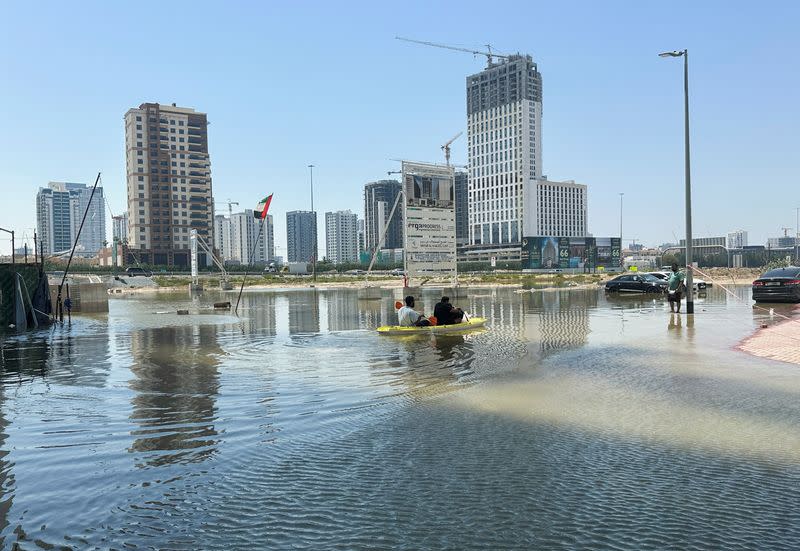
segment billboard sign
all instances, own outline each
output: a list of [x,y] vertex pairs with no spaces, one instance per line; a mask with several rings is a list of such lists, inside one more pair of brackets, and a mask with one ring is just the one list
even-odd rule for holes
[[406,267],[409,277],[438,276],[456,276],[456,266],[455,205],[454,200],[454,168],[439,165],[403,161],[402,172],[405,196],[404,207]]
[[569,237],[535,236],[522,239],[521,263],[523,269],[572,269],[606,267],[618,267],[620,263],[621,242],[619,238]]

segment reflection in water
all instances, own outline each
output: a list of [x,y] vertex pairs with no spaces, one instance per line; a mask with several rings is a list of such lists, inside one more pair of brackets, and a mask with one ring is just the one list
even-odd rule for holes
[[357,300],[353,300],[353,295],[340,292],[329,292],[319,299],[326,303],[327,309],[327,322],[329,331],[337,331],[354,330],[359,329],[359,304]]
[[[481,291],[457,302],[472,314],[489,317],[488,329],[456,335],[385,338],[373,328],[396,320],[392,298],[359,302],[354,291],[245,293],[245,313],[239,322],[226,315],[154,316],[153,311],[173,311],[181,298],[143,297],[112,302],[107,321],[61,333],[4,342],[4,385],[0,390],[0,547],[9,548],[16,537],[24,548],[277,549],[297,548],[478,549],[654,549],[799,548],[800,380],[796,367],[747,357],[734,350],[734,343],[753,328],[751,308],[710,290],[702,314],[670,318],[664,301],[606,302],[602,291]],[[688,347],[674,338],[678,323],[687,342],[694,321],[700,346]],[[426,290],[423,303],[429,311],[439,297]],[[110,352],[100,345],[111,336]]]
[[51,382],[56,382],[60,384],[101,387],[105,384],[110,367],[109,362],[109,340],[106,334],[91,334],[76,338],[67,326],[55,326],[49,330],[44,330],[10,339],[0,344],[0,365],[3,371],[3,384],[15,384],[39,377],[48,377]]
[[129,386],[137,393],[132,400],[133,408],[131,419],[141,427],[132,433],[135,438],[129,451],[145,452],[144,461],[147,465],[156,466],[173,463],[202,461],[215,452],[218,434],[214,426],[216,415],[215,399],[219,389],[218,365],[222,350],[217,343],[217,326],[180,326],[136,331],[131,335],[132,372],[136,377]]
[[287,294],[289,313],[289,334],[319,333],[320,329],[319,308],[319,292],[315,289],[311,292],[291,292]]
[[538,344],[539,352],[543,357],[558,351],[583,346],[587,341],[590,330],[590,321],[589,310],[597,306],[597,295],[596,291],[572,290],[535,292],[531,294],[524,304],[528,312],[524,318],[524,334],[526,339],[533,344]]
[[242,317],[241,322],[242,331],[246,334],[260,334],[270,336],[275,336],[277,331],[276,308],[277,294],[273,293],[244,293],[241,298],[240,311]]

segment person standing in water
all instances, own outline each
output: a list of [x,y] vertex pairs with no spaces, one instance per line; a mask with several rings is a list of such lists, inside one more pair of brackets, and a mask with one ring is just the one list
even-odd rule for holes
[[678,270],[678,266],[677,263],[672,263],[672,273],[669,278],[667,292],[670,311],[680,313],[681,302],[683,290],[685,290],[684,279],[685,281],[685,274]]

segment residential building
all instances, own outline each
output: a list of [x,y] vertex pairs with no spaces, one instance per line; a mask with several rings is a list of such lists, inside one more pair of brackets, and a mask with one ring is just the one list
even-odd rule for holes
[[[541,179],[531,183],[531,189],[535,195],[530,202],[531,208],[526,210],[524,218],[524,230],[526,236],[543,236],[582,237],[588,235],[587,186],[570,181],[559,182]],[[493,231],[496,232],[495,224],[492,224]],[[496,242],[493,238],[492,243]]]
[[[726,248],[727,240],[726,236],[719,236],[715,237],[708,237],[692,238],[692,247],[693,261],[697,261],[700,256],[709,256],[721,254],[726,254]],[[680,239],[677,249],[683,254],[686,245],[686,239]]]
[[778,237],[774,237],[768,238],[767,243],[767,248],[770,249],[789,248],[795,246],[797,241],[795,237],[790,236],[786,236]]
[[476,245],[518,244],[523,234],[523,220],[529,212],[535,212],[538,197],[536,182],[542,178],[541,144],[542,92],[542,79],[537,67],[530,56],[513,55],[499,63],[491,63],[485,71],[466,77],[467,110],[467,137],[469,174],[469,244]]
[[458,247],[469,244],[469,195],[468,190],[469,174],[465,171],[456,170],[454,174],[455,220],[456,218],[456,244]]
[[[105,207],[102,187],[97,187],[92,197],[92,187],[82,183],[49,182],[47,188],[40,188],[37,194],[37,231],[46,255],[71,250],[80,228],[75,254],[79,256],[92,257],[102,248],[105,240]],[[81,223],[84,219],[84,214],[87,215],[81,229]]]
[[255,217],[253,210],[247,208],[244,212],[232,214],[229,225],[230,229],[230,260],[241,264],[252,265],[261,265],[266,264],[274,259],[274,236],[272,215],[268,215],[263,221]]
[[365,240],[365,223],[364,219],[358,219],[358,246],[359,258],[366,251]]
[[348,210],[344,211],[330,212],[325,213],[326,229],[326,256],[329,261],[335,264],[346,263],[355,263],[359,260],[357,215]]
[[[400,182],[395,180],[380,180],[374,182],[366,183],[364,191],[365,234],[365,249],[370,255],[376,249],[399,249],[404,246],[403,219],[402,203],[398,205],[390,222],[389,216],[402,187]],[[380,241],[385,227],[386,229],[384,240]]]
[[288,262],[313,262],[315,254],[315,245],[317,242],[317,233],[316,212],[306,211],[291,211],[286,213],[287,219],[287,252]]
[[744,230],[736,230],[727,234],[727,249],[742,249],[748,245],[748,232]]
[[233,260],[231,245],[231,221],[229,217],[222,215],[215,215],[214,219],[213,240],[213,246],[217,253],[219,258],[224,262],[229,262]]
[[[190,261],[190,230],[194,229],[209,244],[213,243],[213,201],[208,142],[207,115],[188,108],[144,102],[137,108],[130,109],[125,115],[128,213],[128,248],[136,250],[125,261],[131,261],[134,255],[141,264],[189,266]],[[208,264],[210,261],[202,251],[199,255],[200,264]]]
[[128,239],[128,215],[126,211],[124,214],[118,215],[112,217],[112,237],[116,242],[123,243]]

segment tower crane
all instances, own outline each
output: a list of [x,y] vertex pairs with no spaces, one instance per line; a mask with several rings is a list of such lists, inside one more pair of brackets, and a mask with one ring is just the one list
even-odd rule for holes
[[508,59],[509,56],[501,55],[492,52],[490,43],[486,45],[488,51],[482,51],[448,45],[426,41],[423,41],[396,36],[395,38],[402,41],[440,48],[469,53],[476,55],[483,55],[487,57],[487,68],[491,67],[493,63],[493,58]]
[[441,146],[441,148],[445,153],[446,165],[450,167],[450,156],[451,152],[450,145],[459,137],[463,134],[463,131],[459,131],[456,135],[451,138],[451,139]]
[[233,201],[229,198],[226,202],[228,206],[229,214],[229,219],[233,218],[232,217],[232,206],[235,205],[239,206],[239,202],[235,202]]

